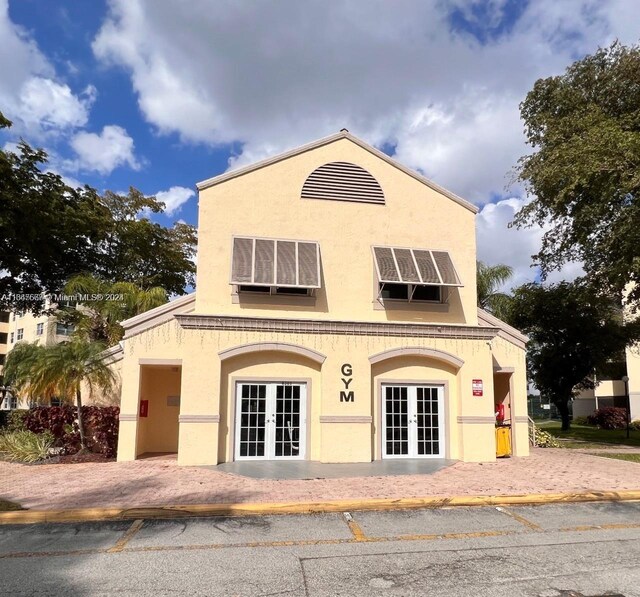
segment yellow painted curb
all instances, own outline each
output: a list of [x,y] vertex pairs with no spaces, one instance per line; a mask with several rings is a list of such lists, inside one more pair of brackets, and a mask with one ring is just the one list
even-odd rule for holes
[[640,501],[640,489],[619,491],[594,491],[574,493],[531,494],[515,495],[434,497],[414,498],[388,498],[341,500],[313,502],[237,503],[153,506],[125,508],[99,508],[56,510],[29,510],[0,512],[0,524],[21,524],[74,522],[191,517],[297,514],[375,510],[428,509],[452,507],[534,505],[568,503]]

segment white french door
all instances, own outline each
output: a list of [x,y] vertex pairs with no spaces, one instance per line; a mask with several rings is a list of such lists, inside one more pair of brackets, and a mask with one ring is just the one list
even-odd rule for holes
[[383,458],[441,458],[445,456],[444,397],[443,386],[429,385],[382,384],[382,417],[383,425],[382,454]]
[[277,382],[260,383],[238,382],[236,390],[235,460],[304,459],[306,444],[306,396],[307,388],[305,383]]

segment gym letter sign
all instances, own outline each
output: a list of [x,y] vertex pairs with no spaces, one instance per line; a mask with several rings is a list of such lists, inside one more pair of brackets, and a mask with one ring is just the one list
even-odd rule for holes
[[348,389],[353,380],[352,377],[353,370],[351,364],[346,363],[341,366],[341,372],[342,376],[341,380],[344,385],[344,390],[340,390],[340,402],[354,402],[354,391]]

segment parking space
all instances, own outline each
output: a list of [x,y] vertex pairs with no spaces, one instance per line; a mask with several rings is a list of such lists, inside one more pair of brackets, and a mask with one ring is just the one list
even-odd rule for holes
[[569,595],[637,595],[640,573],[636,563],[640,555],[640,503],[561,504],[530,507],[487,507],[358,512],[302,515],[190,518],[105,522],[0,526],[0,573],[5,594],[81,595],[129,594],[142,595],[244,595],[284,594],[305,596],[358,595],[503,596],[523,595],[558,597]]
[[314,515],[297,515],[229,517],[218,517],[203,519],[190,519],[145,521],[144,525],[127,545],[131,548],[167,546],[230,545],[271,542],[273,543],[333,540],[351,540],[352,535],[341,514],[318,514]]

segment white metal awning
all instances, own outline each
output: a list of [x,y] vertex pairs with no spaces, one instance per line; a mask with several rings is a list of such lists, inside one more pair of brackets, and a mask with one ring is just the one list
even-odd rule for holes
[[452,260],[448,252],[424,249],[375,246],[373,248],[374,261],[379,283],[386,283],[461,287],[462,285]]
[[231,275],[230,284],[298,288],[320,288],[320,265],[319,246],[318,242],[234,236],[233,241]]

